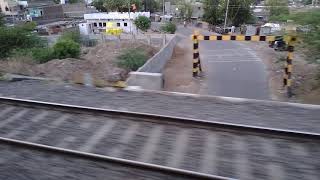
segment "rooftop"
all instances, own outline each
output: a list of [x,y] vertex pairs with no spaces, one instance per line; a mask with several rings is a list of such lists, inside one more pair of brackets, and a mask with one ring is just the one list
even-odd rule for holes
[[150,16],[150,12],[131,12],[129,17],[129,13],[127,12],[111,12],[107,13],[98,13],[84,14],[84,18],[85,20],[96,19],[129,19],[130,16],[130,19],[134,19],[138,17],[139,16],[145,16],[149,18]]

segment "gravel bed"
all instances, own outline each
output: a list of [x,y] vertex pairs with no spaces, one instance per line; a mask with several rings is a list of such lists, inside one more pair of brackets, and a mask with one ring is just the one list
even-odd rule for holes
[[113,180],[133,179],[138,180],[166,180],[170,179],[181,180],[195,180],[195,178],[191,178],[181,177],[153,171],[148,171],[128,166],[124,166],[119,164],[103,162],[81,158],[76,158],[71,156],[51,153],[39,150],[33,150],[17,148],[12,145],[0,144],[0,180],[20,180],[24,179],[28,180],[32,179],[37,180],[43,179],[48,180],[54,180],[58,179],[65,180],[106,180],[104,179]]
[[[62,111],[28,107],[17,107],[8,104],[0,113],[4,113],[7,109],[11,109],[15,114],[0,116],[0,122],[9,122],[0,126],[0,137],[6,137],[20,129],[25,130],[9,138],[24,140],[53,146],[70,148],[75,150],[140,161],[167,166],[201,172],[210,171],[207,173],[234,178],[242,175],[243,179],[276,179],[280,178],[303,179],[308,176],[313,177],[318,177],[318,166],[320,162],[318,154],[320,150],[320,141],[305,139],[301,140],[281,138],[264,134],[251,134],[251,133],[221,130],[214,128],[177,123],[171,123],[167,121],[151,122],[146,119],[130,119],[123,116],[106,117],[96,114],[95,116]],[[273,177],[273,171],[268,169],[269,165],[282,167],[277,171],[283,174]],[[36,118],[28,117],[32,115],[36,117],[44,112],[48,114],[37,121],[33,122]],[[23,128],[28,120],[32,120],[27,128]],[[243,169],[247,171],[245,175],[241,174]],[[207,146],[211,146],[208,151]],[[307,162],[302,164],[298,162]]]
[[0,81],[0,95],[37,100],[88,106],[122,110],[177,116],[232,123],[269,127],[311,132],[320,133],[320,109],[305,108],[293,106],[281,105],[270,102],[261,102],[257,103],[251,102],[232,102],[217,98],[180,96],[146,92],[118,91],[113,92],[95,88],[77,86],[61,83],[31,80],[25,80],[27,81],[11,82]]

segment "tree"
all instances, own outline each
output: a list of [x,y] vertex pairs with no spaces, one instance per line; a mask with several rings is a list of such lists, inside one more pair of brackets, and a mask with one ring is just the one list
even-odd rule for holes
[[320,25],[319,27],[320,21],[320,11],[316,10],[310,10],[312,11],[294,13],[289,15],[289,19],[293,20],[297,24],[305,26],[309,31],[306,33],[304,32],[300,34],[300,36],[304,43],[303,45],[307,51],[307,55],[308,55],[307,59],[311,62],[319,62],[320,58]]
[[104,6],[104,0],[94,0],[92,3],[92,4],[98,11],[107,12],[107,10]]
[[267,0],[266,3],[266,4],[268,7],[268,8],[270,15],[270,19],[274,19],[272,18],[282,16],[284,15],[288,15],[289,14],[288,1],[286,0]]
[[150,19],[145,16],[141,16],[137,17],[134,21],[134,22],[138,29],[143,30],[141,31],[146,31],[150,28],[151,24],[151,23]]
[[[251,20],[252,18],[252,14],[250,6],[256,2],[253,0],[230,0],[229,2],[228,15],[227,21],[228,23],[233,25],[238,26]],[[215,25],[220,24],[224,21],[226,8],[227,6],[227,0],[204,0],[204,15],[203,17],[205,21],[212,25]]]
[[192,6],[191,2],[192,4],[192,1],[188,2],[184,0],[179,0],[179,2],[177,2],[178,6],[178,8],[180,11],[180,16],[181,18],[185,18],[186,20],[190,20],[193,12]]
[[143,0],[144,10],[145,11],[150,11],[151,13],[159,11],[161,8],[159,0]]
[[223,22],[222,15],[222,9],[219,5],[221,4],[221,0],[204,0],[203,4],[204,6],[204,12],[203,19],[210,24],[213,25],[219,24]]
[[133,4],[135,4],[138,10],[141,8],[142,2],[141,0],[94,0],[93,2],[93,6],[95,6],[99,11],[108,12],[116,11],[121,12],[128,12],[129,8]]
[[44,42],[38,36],[27,30],[21,27],[0,27],[0,57],[8,57],[12,51],[26,49],[36,47],[42,47],[44,46]]
[[[230,0],[229,3],[228,14],[227,23],[231,25],[238,26],[247,22],[252,19],[252,14],[251,10],[250,5],[254,4],[255,0]],[[226,1],[223,1],[222,6],[223,7],[222,12],[225,12],[226,10]]]

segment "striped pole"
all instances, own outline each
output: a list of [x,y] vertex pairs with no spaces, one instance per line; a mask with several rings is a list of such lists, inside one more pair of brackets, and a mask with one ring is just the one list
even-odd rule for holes
[[293,63],[292,65],[293,57],[294,47],[291,42],[291,39],[288,44],[288,53],[286,65],[285,72],[286,73],[285,76],[284,84],[287,86],[287,94],[289,98],[292,97],[293,93],[292,95],[292,77]]
[[200,56],[199,57],[198,65],[199,69],[199,72],[202,72],[202,68]]
[[199,33],[196,31],[195,30],[193,37],[193,77],[197,77],[198,75],[200,62],[199,61],[199,42],[198,37]]

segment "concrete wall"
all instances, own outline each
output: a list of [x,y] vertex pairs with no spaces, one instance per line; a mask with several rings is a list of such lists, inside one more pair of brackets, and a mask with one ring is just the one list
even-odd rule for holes
[[161,90],[163,86],[163,76],[161,73],[157,73],[139,72],[130,72],[130,75],[127,81],[127,85],[130,86],[139,86],[144,89],[155,90]]
[[137,70],[137,72],[131,72],[126,82],[128,86],[139,86],[143,89],[154,90],[162,90],[164,83],[162,72],[166,64],[171,58],[174,48],[178,40],[176,35],[167,35],[170,37],[167,37],[168,41],[164,47],[156,54],[145,63],[142,67]]
[[136,71],[140,72],[159,73],[161,73],[168,60],[170,60],[173,52],[173,50],[176,44],[177,40],[176,36],[170,36],[165,38],[168,40],[168,43],[156,54],[151,58],[141,67]]
[[[141,34],[133,35],[124,33],[120,35],[120,41],[136,41],[153,46],[154,47],[158,47],[160,48],[164,46],[165,45],[164,40],[165,36],[166,38],[166,42],[170,41],[173,36],[174,35],[168,35],[164,36],[163,34]],[[118,37],[111,35],[107,35],[102,33],[100,34],[94,34],[82,35],[82,38],[87,39],[91,39],[96,40],[100,42],[114,41],[118,41],[119,40]],[[81,28],[80,31],[81,33]]]

